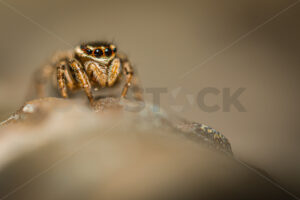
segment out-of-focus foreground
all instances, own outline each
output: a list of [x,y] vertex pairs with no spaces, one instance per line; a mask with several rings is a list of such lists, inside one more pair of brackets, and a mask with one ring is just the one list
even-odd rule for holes
[[44,199],[69,200],[81,199],[206,199],[292,199],[290,196],[233,158],[230,154],[208,148],[204,141],[200,143],[170,126],[169,122],[170,118],[163,113],[152,112],[152,108],[147,106],[140,112],[129,112],[124,110],[129,104],[120,104],[116,101],[99,100],[98,103],[100,108],[98,113],[93,112],[84,104],[77,102],[52,98],[32,101],[27,104],[17,112],[11,122],[2,128],[0,140],[0,198],[5,199],[23,200]]

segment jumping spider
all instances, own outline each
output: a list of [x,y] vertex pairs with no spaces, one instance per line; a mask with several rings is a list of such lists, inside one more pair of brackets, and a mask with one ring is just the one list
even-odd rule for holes
[[[92,89],[95,89],[107,87],[114,87],[123,74],[126,78],[121,95],[121,99],[125,97],[129,88],[133,82],[134,72],[132,67],[126,56],[116,52],[118,51],[114,44],[106,42],[90,42],[79,45],[72,51],[61,52],[54,56],[52,62],[36,72],[35,76],[37,91],[37,95],[41,97],[45,96],[45,87],[47,80],[49,80],[52,75],[56,76],[56,84],[59,90],[60,95],[64,98],[68,98],[68,91],[75,91],[79,89],[83,89],[88,98],[89,102],[93,105],[94,101],[94,97],[92,93]],[[140,98],[141,100],[141,94],[136,94]]]

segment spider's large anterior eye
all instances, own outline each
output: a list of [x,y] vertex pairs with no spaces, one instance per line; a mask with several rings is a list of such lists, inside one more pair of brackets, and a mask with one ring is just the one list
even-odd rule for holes
[[96,57],[100,57],[104,54],[103,53],[101,49],[98,49],[94,50],[94,54]]
[[89,55],[93,54],[92,53],[92,50],[90,49],[86,49],[86,53]]
[[110,56],[112,55],[112,50],[110,48],[106,48],[105,51],[105,56],[109,57]]

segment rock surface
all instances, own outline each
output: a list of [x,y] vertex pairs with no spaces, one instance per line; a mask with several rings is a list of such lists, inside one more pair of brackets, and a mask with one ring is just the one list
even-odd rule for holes
[[154,107],[146,104],[112,98],[99,99],[92,109],[83,102],[53,98],[46,98],[28,102],[7,120],[1,124],[0,137],[0,199],[138,199],[241,199],[291,199],[288,195],[235,160],[232,153],[230,144],[226,138],[218,132],[204,125],[185,121],[162,112],[153,112]]

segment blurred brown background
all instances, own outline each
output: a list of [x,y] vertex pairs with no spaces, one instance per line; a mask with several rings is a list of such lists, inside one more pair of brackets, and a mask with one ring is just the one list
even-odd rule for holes
[[[205,123],[220,131],[230,139],[235,155],[266,170],[287,188],[300,196],[299,187],[300,183],[299,128],[299,88],[300,16],[300,4],[295,5],[264,25],[256,28],[291,5],[295,0],[238,0],[218,1],[214,0],[198,1],[69,1],[8,0],[0,2],[0,23],[1,27],[0,48],[0,120],[4,119],[23,104],[32,72],[43,63],[57,50],[70,48],[84,40],[112,40],[118,45],[119,49],[127,53],[138,70],[144,87],[167,87],[169,92],[161,96],[161,106],[169,112],[173,112],[191,120]],[[203,112],[196,104],[190,105],[184,94],[195,94],[205,87],[229,88],[233,91],[240,87],[247,88],[239,99],[248,112],[239,112],[233,107],[229,113],[220,111],[211,113]],[[172,98],[171,91],[177,88],[182,88],[177,98]],[[185,107],[178,114],[170,105],[180,105]],[[221,97],[209,96],[212,104],[221,102]],[[180,79],[182,75],[195,67],[199,66],[184,78]],[[232,46],[231,44],[244,35],[246,36]],[[150,102],[153,98],[149,94],[145,96]],[[212,58],[203,65],[199,65],[208,58]],[[219,52],[217,56],[211,57]]]

